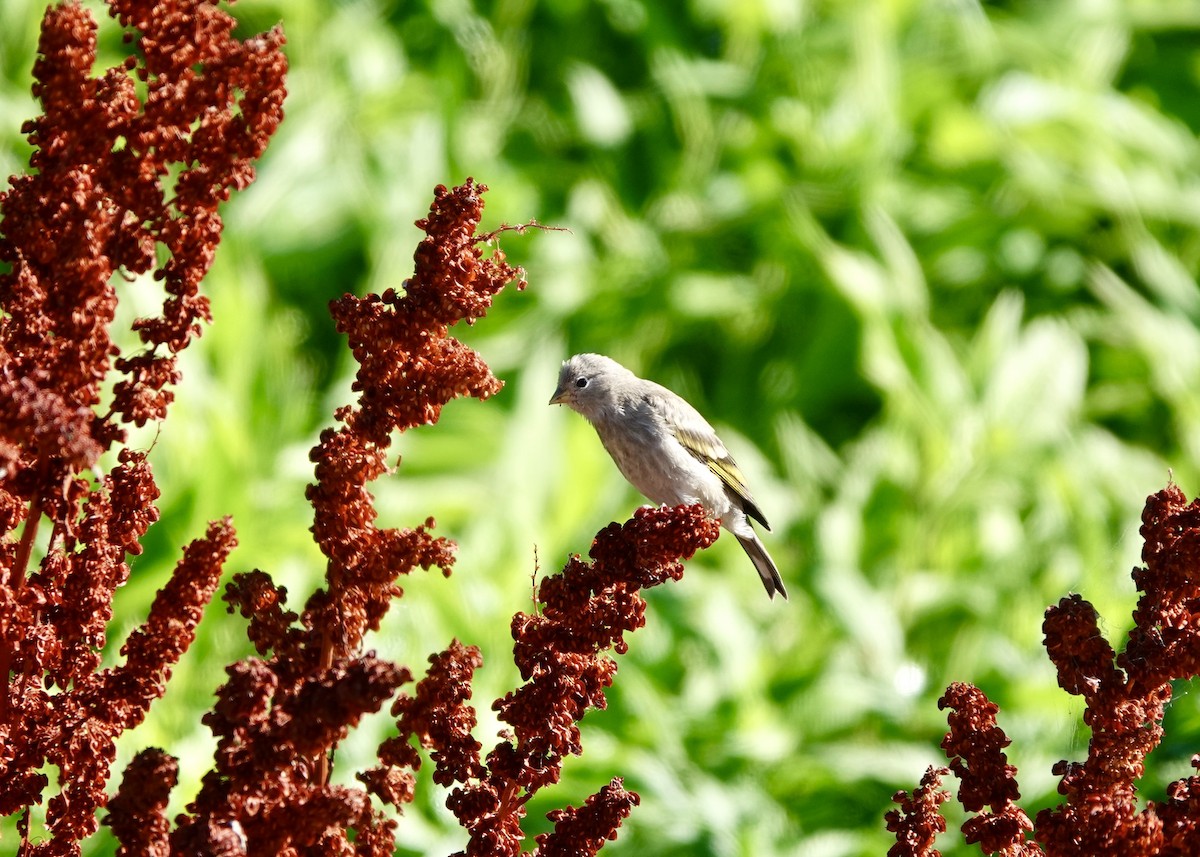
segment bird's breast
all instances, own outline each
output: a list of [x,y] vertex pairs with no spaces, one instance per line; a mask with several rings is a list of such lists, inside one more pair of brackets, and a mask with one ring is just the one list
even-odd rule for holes
[[602,443],[625,478],[641,493],[654,503],[672,505],[701,503],[715,516],[720,517],[728,511],[729,504],[724,485],[716,475],[687,451],[665,427],[644,419],[633,419],[617,425],[601,423],[594,424]]

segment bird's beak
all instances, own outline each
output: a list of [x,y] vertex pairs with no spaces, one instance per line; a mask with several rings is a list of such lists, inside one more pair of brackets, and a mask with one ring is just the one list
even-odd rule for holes
[[564,404],[567,394],[567,389],[561,386],[555,390],[555,391],[548,403],[549,405],[560,404]]

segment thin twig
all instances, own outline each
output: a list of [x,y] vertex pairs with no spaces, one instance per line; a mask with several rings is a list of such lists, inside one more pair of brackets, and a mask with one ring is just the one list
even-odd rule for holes
[[532,609],[535,615],[540,615],[540,605],[538,599],[538,590],[537,581],[540,570],[540,564],[537,544],[534,544],[534,566],[531,575],[531,595]]
[[503,232],[512,231],[522,235],[530,229],[538,229],[543,231],[572,232],[568,227],[545,225],[540,223],[533,219],[525,223],[511,225],[502,223],[497,229],[476,236],[472,239],[474,243],[488,243],[494,240],[496,236]]

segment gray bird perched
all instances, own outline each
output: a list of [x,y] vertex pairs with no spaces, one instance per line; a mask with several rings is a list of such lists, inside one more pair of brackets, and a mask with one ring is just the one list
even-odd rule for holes
[[785,600],[788,595],[775,564],[750,523],[750,517],[771,529],[755,502],[735,461],[708,422],[685,400],[663,386],[640,378],[605,355],[586,353],[573,356],[563,363],[551,404],[564,404],[584,416],[595,428],[602,443],[626,479],[652,502],[669,505],[700,504],[736,537],[752,561],[770,597],[779,592]]

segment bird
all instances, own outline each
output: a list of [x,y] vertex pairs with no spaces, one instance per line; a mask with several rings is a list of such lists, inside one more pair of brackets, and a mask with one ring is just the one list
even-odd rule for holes
[[767,520],[754,499],[739,468],[711,425],[683,398],[660,384],[641,378],[617,362],[602,354],[582,353],[563,361],[556,388],[548,404],[564,405],[581,414],[595,429],[601,442],[627,481],[654,503],[668,505],[700,505],[737,539],[753,563],[770,598],[777,592],[786,600],[787,592],[777,567],[751,524],[751,518],[770,531]]

